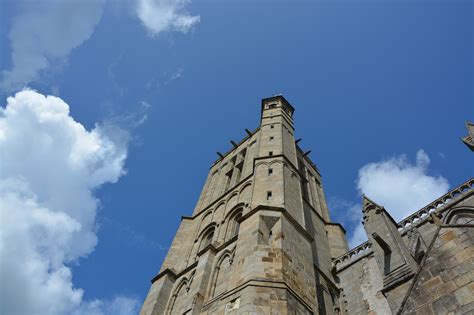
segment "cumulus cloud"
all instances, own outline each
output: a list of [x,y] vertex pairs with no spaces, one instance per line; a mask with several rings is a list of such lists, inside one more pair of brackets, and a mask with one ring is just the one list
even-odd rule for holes
[[[395,220],[399,221],[447,192],[449,188],[449,183],[444,177],[431,175],[427,172],[430,162],[429,156],[423,150],[419,150],[416,155],[415,163],[411,163],[405,154],[393,157],[383,161],[371,163],[364,166],[359,170],[356,185],[359,194],[364,194],[379,204],[385,207]],[[347,214],[344,222],[350,229],[349,245],[352,247],[364,242],[367,238],[362,224],[361,209],[360,202],[356,203],[346,202],[347,203],[339,208]]]
[[382,162],[376,163],[369,163],[360,169],[357,184],[358,190],[376,202],[382,205],[388,210],[395,220],[400,220],[434,200],[447,192],[449,188],[449,183],[443,176],[432,176],[428,174],[428,168],[430,161],[429,157],[423,150],[419,150],[416,155],[416,161],[414,165],[410,163],[405,155],[398,156]]
[[366,241],[367,237],[365,230],[361,222],[362,218],[361,213],[361,206],[357,203],[351,202],[343,199],[337,198],[331,198],[329,201],[329,208],[331,209],[334,219],[338,222],[342,222],[347,230],[349,237],[348,241],[350,249]]
[[151,35],[156,35],[165,31],[177,31],[185,33],[191,29],[196,24],[200,21],[200,17],[187,14],[186,11],[186,6],[191,2],[188,0],[137,0],[136,10],[136,14],[144,26],[147,28]]
[[12,27],[9,33],[11,45],[12,70],[3,71],[1,85],[2,89],[8,92],[16,90],[39,78],[42,71],[46,69],[54,62],[65,59],[73,49],[79,46],[91,36],[102,15],[105,0],[94,0],[82,1],[78,0],[44,1],[34,1],[22,0],[18,2],[19,12],[12,20]]
[[134,304],[123,298],[111,302],[103,301],[83,302],[83,289],[73,288],[71,263],[93,251],[97,243],[95,219],[99,201],[94,195],[94,190],[107,183],[115,183],[125,173],[124,164],[127,154],[126,142],[115,142],[109,130],[97,124],[90,132],[70,116],[68,104],[58,97],[46,96],[31,90],[24,90],[8,98],[6,107],[0,109],[0,258],[0,280],[2,284],[0,314],[66,314],[88,308],[104,314],[117,303]]

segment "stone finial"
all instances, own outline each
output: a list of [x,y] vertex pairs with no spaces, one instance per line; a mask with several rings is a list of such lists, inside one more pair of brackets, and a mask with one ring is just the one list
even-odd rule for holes
[[363,213],[367,213],[372,210],[376,210],[377,213],[384,208],[370,199],[365,195],[363,195],[362,209]]

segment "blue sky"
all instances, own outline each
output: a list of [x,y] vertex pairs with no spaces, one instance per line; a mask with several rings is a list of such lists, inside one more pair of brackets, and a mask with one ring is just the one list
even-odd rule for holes
[[[71,219],[71,231],[54,231],[74,239],[59,250],[63,257],[58,262],[42,252],[49,237],[28,245],[46,261],[45,279],[62,266],[71,271],[71,277],[63,280],[75,290],[82,288],[84,294],[56,297],[52,291],[50,305],[64,298],[66,302],[54,309],[47,309],[50,314],[110,314],[117,305],[122,305],[122,314],[133,313],[146,295],[151,279],[158,270],[182,216],[191,214],[216,152],[230,149],[230,140],[239,140],[245,136],[244,128],[252,129],[258,126],[260,99],[281,92],[295,107],[296,136],[302,138],[301,147],[312,150],[311,157],[322,172],[326,196],[334,218],[343,221],[352,245],[362,240],[357,232],[360,194],[365,193],[386,207],[398,219],[473,176],[472,154],[458,139],[467,133],[463,122],[474,119],[473,1],[244,1],[173,1],[149,0],[66,2],[45,1],[44,6],[33,6],[32,2],[7,0],[0,4],[0,70],[2,107],[6,110],[0,116],[0,151],[5,162],[0,168],[0,203],[3,223],[15,210],[4,191],[14,191],[14,196],[25,196],[11,182],[21,177],[37,207],[54,213],[63,212]],[[72,118],[86,130],[57,140],[58,132],[26,115],[43,104],[42,110],[64,106],[40,96],[53,94],[69,105],[70,112],[61,116],[63,132],[67,133]],[[62,173],[55,159],[72,140],[105,149],[99,153],[85,150],[82,170]],[[84,223],[79,207],[71,213],[66,205],[81,203],[83,195],[98,202],[86,209],[94,214]],[[25,155],[35,156],[43,149],[36,135],[43,134],[57,144],[38,159],[26,159]],[[1,276],[5,282],[22,279],[21,271],[2,264]],[[93,241],[82,250],[72,250],[90,235],[96,235],[97,245]],[[55,196],[65,182],[70,183],[67,201]],[[20,314],[26,312],[6,303],[2,307],[3,313]],[[37,91],[13,97],[8,105],[6,99],[26,86]],[[38,310],[45,305],[25,296],[24,304]],[[85,235],[75,230],[74,221],[90,226]],[[48,194],[33,183],[40,182],[47,186],[58,177]],[[8,141],[8,126],[23,136]],[[19,220],[30,220],[31,209],[25,206]],[[12,235],[30,235],[30,230],[12,229]],[[22,105],[22,111],[7,113],[6,108]],[[43,224],[44,235],[55,235],[48,226]],[[40,282],[27,288],[41,291]],[[51,248],[58,248],[53,237]],[[43,172],[31,171],[32,165]]]

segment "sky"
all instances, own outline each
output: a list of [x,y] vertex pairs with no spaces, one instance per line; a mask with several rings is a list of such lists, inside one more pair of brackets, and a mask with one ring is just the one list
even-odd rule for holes
[[344,224],[351,247],[365,241],[360,212],[362,193],[385,207],[397,221],[474,176],[473,155],[459,139],[467,133],[463,122],[474,119],[474,2],[467,0],[344,1],[340,0],[294,1],[80,0],[8,1],[0,1],[0,283],[0,314],[136,314],[165,256],[182,216],[191,215],[211,164],[217,159],[216,151],[224,152],[246,135],[244,130],[259,126],[260,99],[282,93],[295,108],[296,137],[304,139],[299,143],[319,168],[333,221]]

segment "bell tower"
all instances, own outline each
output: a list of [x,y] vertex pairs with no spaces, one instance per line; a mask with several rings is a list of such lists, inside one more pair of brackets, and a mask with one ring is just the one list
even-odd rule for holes
[[239,142],[231,141],[232,146],[227,153],[218,153],[219,157],[212,165],[202,191],[192,215],[183,217],[172,244],[158,274],[152,280],[152,284],[141,311],[142,315],[159,314],[336,314],[340,311],[339,292],[332,271],[331,260],[348,250],[344,230],[341,225],[330,221],[319,171],[306,152],[301,149],[294,135],[295,131],[293,117],[295,109],[282,95],[262,99],[260,126],[253,131],[246,130],[247,135]]

